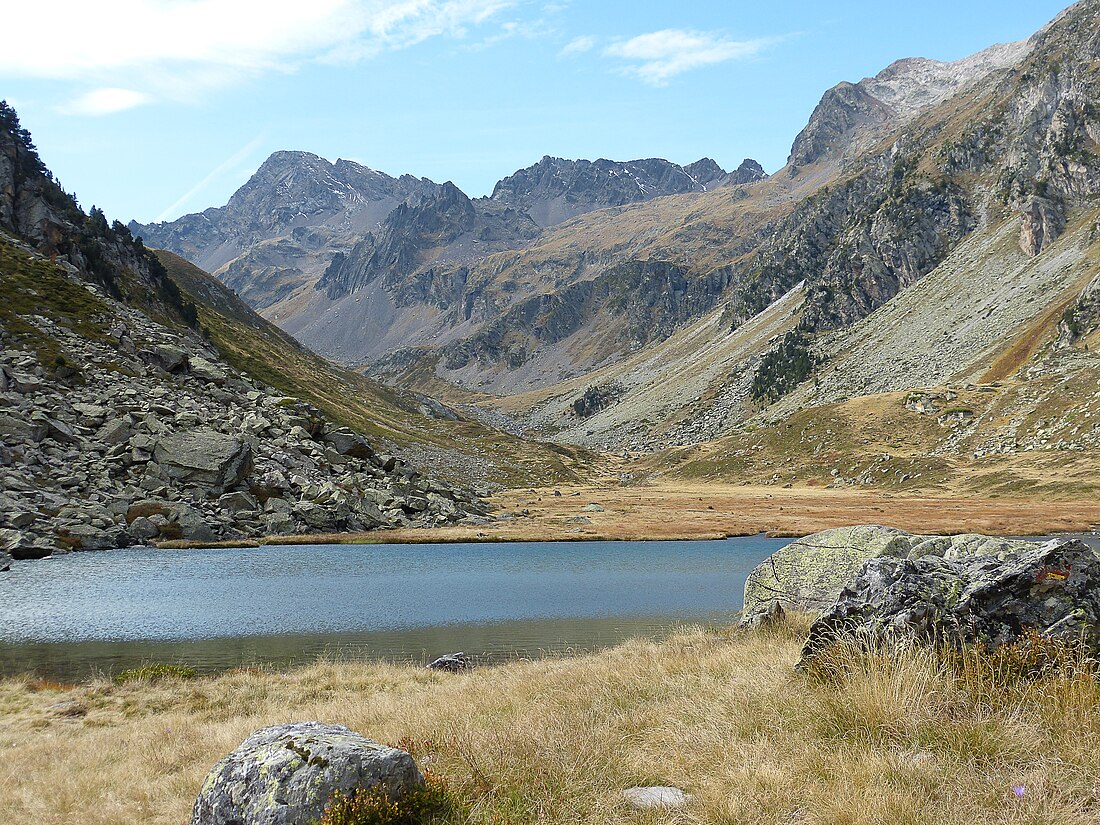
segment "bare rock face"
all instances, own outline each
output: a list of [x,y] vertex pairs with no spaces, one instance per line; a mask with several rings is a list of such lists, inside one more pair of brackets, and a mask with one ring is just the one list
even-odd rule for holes
[[214,766],[204,783],[193,809],[189,825],[302,825],[319,820],[335,791],[347,792],[383,785],[394,798],[421,784],[423,779],[411,755],[406,752],[378,744],[343,726],[306,722],[267,727],[252,734],[234,751]]
[[1060,236],[1065,227],[1065,217],[1056,204],[1046,198],[1034,197],[1025,205],[1021,224],[1020,239],[1021,250],[1031,257],[1035,257]]
[[869,643],[906,639],[961,644],[981,643],[993,649],[1022,639],[1029,631],[1084,644],[1094,651],[1100,648],[1100,557],[1080,540],[1053,540],[1041,545],[1003,554],[947,556],[927,555],[913,558],[881,557],[869,560],[839,594],[834,604],[813,622],[800,664],[808,664],[819,651],[838,639],[850,637]]

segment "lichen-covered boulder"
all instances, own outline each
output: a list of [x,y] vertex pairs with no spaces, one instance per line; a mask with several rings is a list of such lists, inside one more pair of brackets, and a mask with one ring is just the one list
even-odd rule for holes
[[1002,554],[1037,546],[1034,542],[1021,541],[971,534],[952,536],[919,535],[884,526],[862,525],[827,530],[797,540],[775,552],[749,574],[745,584],[742,626],[755,626],[763,621],[776,603],[785,610],[818,614],[833,603],[840,592],[867,560],[880,557],[915,558],[931,555],[953,558],[965,556]]
[[346,792],[382,785],[395,797],[423,783],[423,779],[411,755],[404,751],[380,745],[343,726],[305,722],[268,727],[255,732],[211,770],[194,805],[190,825],[306,825],[320,819],[329,800],[336,791]]
[[800,664],[804,666],[821,650],[842,637],[870,643],[909,639],[958,645],[980,643],[991,649],[1017,641],[1030,632],[1081,642],[1094,651],[1100,650],[1100,556],[1080,540],[1054,540],[1015,551],[990,555],[922,556],[911,558],[879,557],[866,562],[829,608],[813,622]]

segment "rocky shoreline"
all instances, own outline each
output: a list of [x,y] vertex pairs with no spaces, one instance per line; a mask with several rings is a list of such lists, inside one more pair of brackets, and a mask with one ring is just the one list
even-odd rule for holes
[[485,506],[476,496],[419,473],[396,456],[376,452],[364,436],[326,420],[316,408],[233,370],[200,334],[168,328],[66,272],[72,286],[87,292],[94,316],[83,335],[39,315],[34,321],[57,345],[56,362],[47,370],[38,352],[23,348],[8,330],[0,329],[0,551],[17,560],[77,550],[97,550],[170,540],[205,542],[242,540],[280,535],[481,522]]

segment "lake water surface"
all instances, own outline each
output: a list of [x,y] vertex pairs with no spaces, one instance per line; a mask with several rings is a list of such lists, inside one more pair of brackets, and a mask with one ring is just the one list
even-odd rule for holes
[[296,545],[200,550],[137,549],[74,554],[37,562],[16,562],[10,574],[0,574],[0,673],[34,672],[51,678],[77,679],[153,661],[183,663],[204,671],[250,664],[306,663],[320,656],[421,662],[455,649],[488,659],[603,647],[637,635],[658,635],[679,624],[728,622],[741,606],[745,576],[764,558],[790,540],[749,537],[715,541],[667,542],[550,542],[403,545]]

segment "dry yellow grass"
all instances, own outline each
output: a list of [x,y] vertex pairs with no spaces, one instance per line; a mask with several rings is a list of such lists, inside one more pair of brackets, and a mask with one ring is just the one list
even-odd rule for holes
[[[556,488],[505,489],[491,500],[496,513],[519,513],[520,517],[479,526],[451,526],[433,529],[403,529],[327,536],[273,537],[272,542],[349,541],[407,542],[584,540],[713,539],[764,532],[778,536],[802,536],[829,528],[859,524],[882,524],[917,533],[952,534],[972,532],[994,535],[1041,535],[1090,531],[1092,525],[1100,524],[1100,500],[1053,501],[893,494],[875,490],[742,486],[661,480],[645,486],[563,486]],[[591,512],[584,509],[590,502],[604,506],[604,512]],[[574,523],[577,517],[587,518],[590,523]]]
[[[470,807],[470,822],[703,823],[1086,823],[1100,818],[1100,687],[1094,675],[1002,683],[979,669],[960,677],[924,653],[855,658],[845,675],[827,680],[793,671],[806,625],[797,625],[739,636],[728,631],[690,629],[662,643],[635,641],[609,651],[574,658],[515,663],[453,677],[393,666],[322,663],[289,673],[239,672],[208,679],[115,686],[102,682],[64,689],[15,678],[0,683],[0,821],[16,823],[183,823],[207,769],[257,727],[278,722],[311,719],[342,723],[382,741],[408,743],[422,765],[441,775]],[[624,807],[618,793],[627,786],[656,783],[676,784],[696,796],[688,810],[641,815]],[[49,707],[65,700],[88,709],[84,717],[61,716]]]

